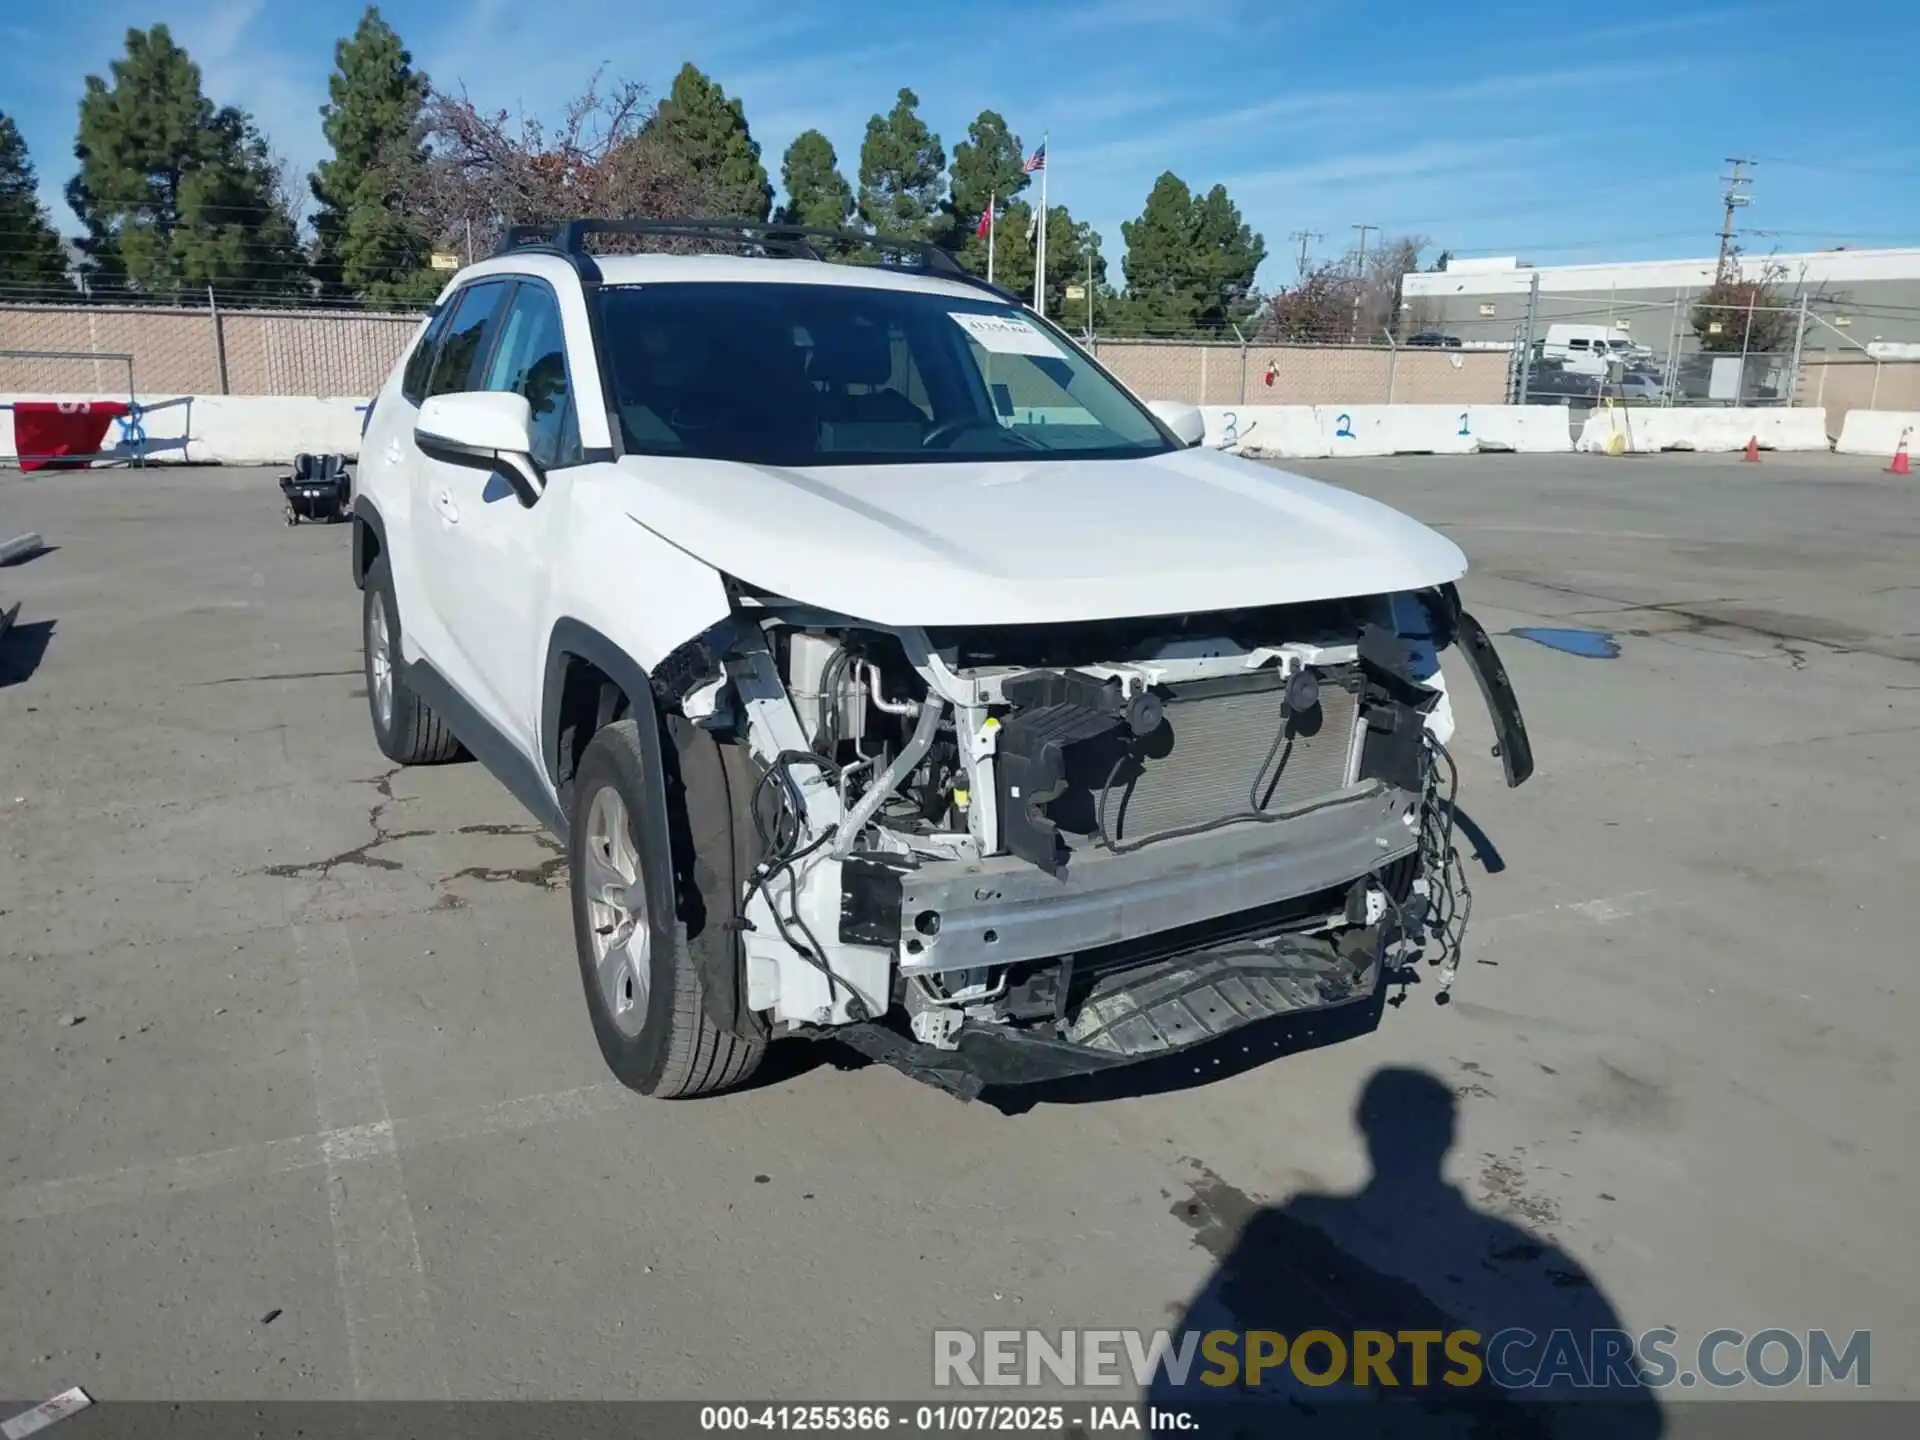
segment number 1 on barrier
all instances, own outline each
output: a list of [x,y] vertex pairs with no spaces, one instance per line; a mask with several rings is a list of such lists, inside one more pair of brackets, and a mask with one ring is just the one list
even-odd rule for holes
[[1460,415],[1459,426],[1457,433],[1460,437],[1469,435],[1469,412],[1462,411]]

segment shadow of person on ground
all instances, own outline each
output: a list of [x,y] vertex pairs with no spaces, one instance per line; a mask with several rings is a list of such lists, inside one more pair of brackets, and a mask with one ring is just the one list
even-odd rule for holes
[[[1635,1370],[1619,1317],[1585,1268],[1541,1234],[1477,1208],[1441,1170],[1455,1139],[1456,1097],[1441,1081],[1421,1069],[1384,1067],[1368,1080],[1355,1114],[1372,1162],[1371,1178],[1354,1194],[1305,1194],[1266,1208],[1205,1171],[1173,1211],[1222,1262],[1173,1332],[1272,1332],[1286,1340],[1286,1363],[1265,1370],[1250,1388],[1243,1366],[1228,1385],[1202,1383],[1209,1370],[1204,1350],[1182,1383],[1158,1376],[1146,1398],[1162,1409],[1188,1409],[1201,1420],[1200,1434],[1260,1436],[1285,1431],[1349,1435],[1516,1437],[1604,1436],[1638,1440],[1663,1434],[1662,1410]],[[1390,1337],[1384,1365],[1356,1375],[1357,1332],[1374,1332],[1373,1353]],[[1448,1341],[1462,1331],[1478,1332],[1478,1342]]]

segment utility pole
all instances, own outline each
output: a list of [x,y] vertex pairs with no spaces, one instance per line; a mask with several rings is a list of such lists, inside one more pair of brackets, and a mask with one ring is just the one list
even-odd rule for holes
[[1360,313],[1365,284],[1365,267],[1368,233],[1380,229],[1377,225],[1357,224],[1351,227],[1359,231],[1355,277],[1352,321],[1350,343],[1357,343],[1360,330]]
[[1289,239],[1299,242],[1298,273],[1300,277],[1304,278],[1310,242],[1324,240],[1324,233],[1301,230],[1289,233]]
[[1731,168],[1731,174],[1720,177],[1727,187],[1722,196],[1724,207],[1723,224],[1719,239],[1719,250],[1716,278],[1727,279],[1728,264],[1733,245],[1734,221],[1736,210],[1752,204],[1752,197],[1748,191],[1752,180],[1742,172],[1755,163],[1751,158],[1730,157],[1725,161]]

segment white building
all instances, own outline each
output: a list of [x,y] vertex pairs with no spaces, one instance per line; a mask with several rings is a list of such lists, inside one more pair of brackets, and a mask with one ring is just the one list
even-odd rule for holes
[[[1552,321],[1613,323],[1661,351],[1687,327],[1690,303],[1714,282],[1718,260],[1704,258],[1534,267],[1514,257],[1450,261],[1445,271],[1407,274],[1402,293],[1410,329],[1436,329],[1470,342],[1510,342],[1527,315],[1530,294],[1537,280],[1536,336]],[[1772,277],[1793,306],[1805,295],[1811,317],[1805,344],[1811,349],[1862,348],[1890,357],[1920,348],[1920,247],[1889,249],[1840,249],[1802,253],[1740,256],[1742,278]]]

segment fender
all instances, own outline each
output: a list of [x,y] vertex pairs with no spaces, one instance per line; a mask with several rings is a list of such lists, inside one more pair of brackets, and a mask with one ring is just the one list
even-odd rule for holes
[[571,778],[560,775],[560,713],[567,664],[574,657],[593,664],[626,694],[635,720],[644,765],[646,793],[641,798],[639,849],[650,895],[675,894],[671,862],[671,842],[661,743],[660,718],[650,677],[621,647],[600,632],[572,617],[561,617],[550,632],[545,669],[539,734],[540,760],[569,824],[572,818]]

